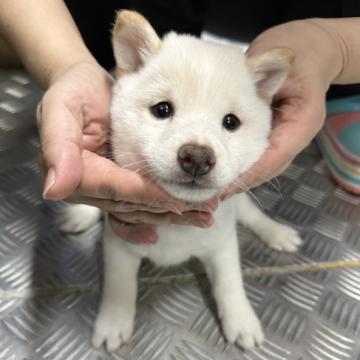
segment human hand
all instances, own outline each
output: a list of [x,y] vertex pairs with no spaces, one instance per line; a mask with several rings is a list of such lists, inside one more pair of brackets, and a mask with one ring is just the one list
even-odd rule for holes
[[134,243],[156,243],[157,235],[150,225],[170,223],[182,225],[191,225],[205,228],[211,225],[213,221],[211,212],[216,209],[218,202],[215,198],[205,204],[189,205],[173,199],[138,173],[121,168],[112,161],[84,149],[82,157],[84,169],[81,182],[77,190],[65,200],[74,203],[80,203],[98,207],[110,213],[109,220],[114,232],[124,239]]
[[273,114],[273,125],[269,139],[269,145],[267,149],[260,159],[247,171],[236,180],[227,190],[223,195],[225,199],[240,189],[245,191],[266,182],[279,175],[289,166],[298,153],[307,146],[322,127],[325,119],[325,97],[326,89],[320,84],[316,84],[316,77],[308,71],[303,71],[300,69],[296,69],[277,94],[272,104]]
[[[44,197],[52,200],[66,199],[70,201],[92,205],[113,213],[111,220],[114,229],[122,238],[134,241],[156,241],[156,235],[151,228],[128,225],[134,222],[158,223],[167,221],[179,224],[191,224],[203,227],[211,224],[212,218],[208,208],[198,208],[196,212],[190,211],[192,207],[174,199],[139,174],[122,169],[114,163],[101,155],[105,153],[109,121],[109,114],[112,80],[108,73],[93,61],[74,65],[53,78],[48,90],[45,94],[38,111],[38,119],[42,148],[42,168],[45,180],[44,189]],[[213,201],[209,206],[213,208],[217,206]]]
[[322,127],[325,119],[325,94],[332,80],[336,77],[339,67],[339,56],[334,55],[334,45],[332,39],[326,33],[318,30],[317,25],[309,21],[300,21],[281,25],[264,32],[251,44],[247,52],[247,56],[258,54],[275,47],[287,47],[295,52],[295,60],[290,75],[273,99],[272,105],[273,113],[273,125],[269,140],[269,146],[261,158],[246,172],[239,177],[225,192],[222,196],[223,200],[240,190],[247,190],[271,179],[280,174],[287,168],[298,153],[307,146]]

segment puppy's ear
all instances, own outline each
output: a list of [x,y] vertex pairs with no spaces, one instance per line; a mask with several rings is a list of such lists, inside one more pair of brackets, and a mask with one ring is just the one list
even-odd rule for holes
[[283,84],[287,77],[294,59],[294,54],[292,50],[285,48],[276,48],[259,55],[247,58],[247,63],[254,80],[259,96],[263,98],[266,102],[270,103],[273,97]]
[[138,13],[133,11],[125,10],[118,12],[112,35],[112,42],[114,54],[117,66],[117,73],[119,74],[135,72],[140,69],[149,58],[158,51],[161,46],[161,41],[152,27],[144,17]]

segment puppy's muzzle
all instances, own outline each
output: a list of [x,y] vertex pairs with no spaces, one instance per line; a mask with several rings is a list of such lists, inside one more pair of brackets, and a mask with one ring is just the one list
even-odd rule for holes
[[190,175],[194,178],[198,176],[202,176],[207,174],[214,168],[216,161],[215,154],[211,147],[206,146],[202,146],[191,144],[185,144],[179,149],[178,154],[178,161],[181,167],[186,173]]

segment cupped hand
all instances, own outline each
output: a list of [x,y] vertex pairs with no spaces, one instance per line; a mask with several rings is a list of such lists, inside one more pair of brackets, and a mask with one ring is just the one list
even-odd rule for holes
[[223,195],[223,199],[240,190],[250,189],[270,180],[279,175],[289,166],[298,153],[302,151],[311,141],[319,131],[323,125],[325,118],[325,94],[326,90],[317,84],[316,86],[313,76],[305,73],[294,74],[289,78],[276,96],[272,104],[273,110],[273,127],[270,134],[268,148],[259,160],[246,172],[237,179],[227,190]]
[[[314,23],[303,21],[284,24],[266,31],[257,38],[250,46],[247,52],[247,56],[261,53],[274,47],[284,46],[293,50],[295,54],[295,60],[288,78],[273,99],[272,105],[273,115],[272,129],[269,138],[269,146],[261,158],[247,171],[238,178],[222,195],[222,200],[239,191],[250,189],[270,180],[283,172],[296,156],[300,152],[309,144],[323,126],[326,114],[325,101],[326,92],[336,72],[331,63],[331,45],[325,44],[323,49],[316,40],[314,33]],[[325,36],[324,43],[329,39]]]
[[42,148],[42,162],[46,177],[44,188],[44,197],[55,200],[65,198],[74,192],[81,183],[84,169],[82,158],[82,150],[86,149],[95,153],[104,150],[109,123],[109,112],[112,82],[111,78],[101,67],[94,63],[81,63],[73,66],[53,79],[40,104],[37,116]]
[[96,63],[86,62],[74,65],[54,78],[44,96],[38,109],[38,124],[40,132],[42,149],[41,160],[44,183],[44,198],[56,200],[64,199],[74,202],[96,206],[112,213],[111,222],[116,233],[124,239],[137,242],[156,242],[156,233],[149,227],[130,224],[146,223],[150,224],[168,222],[179,224],[190,224],[202,227],[210,225],[212,221],[211,210],[216,209],[216,200],[193,211],[193,207],[174,199],[139,174],[121,168],[105,157],[109,122],[109,115],[111,92],[113,81],[110,75]]

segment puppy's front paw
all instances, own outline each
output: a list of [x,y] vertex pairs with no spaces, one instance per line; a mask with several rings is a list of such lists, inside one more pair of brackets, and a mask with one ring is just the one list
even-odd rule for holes
[[249,350],[262,343],[264,339],[262,328],[259,320],[253,310],[250,307],[247,311],[245,310],[236,311],[229,315],[222,318],[222,324],[225,337],[229,343],[235,344],[241,347],[245,350]]
[[100,312],[96,321],[93,336],[92,343],[95,348],[99,348],[103,344],[105,344],[106,348],[110,353],[116,350],[124,344],[128,342],[132,334],[133,330],[134,323],[133,319],[129,314],[123,313],[104,312]]
[[297,231],[288,226],[281,224],[276,224],[272,230],[268,232],[268,233],[263,239],[268,245],[270,247],[278,251],[293,252],[297,252],[298,248],[302,243],[302,241]]
[[61,231],[65,233],[77,233],[82,232],[88,229],[100,219],[101,215],[101,211],[97,208],[91,206],[78,204],[67,206],[57,217],[56,221]]

